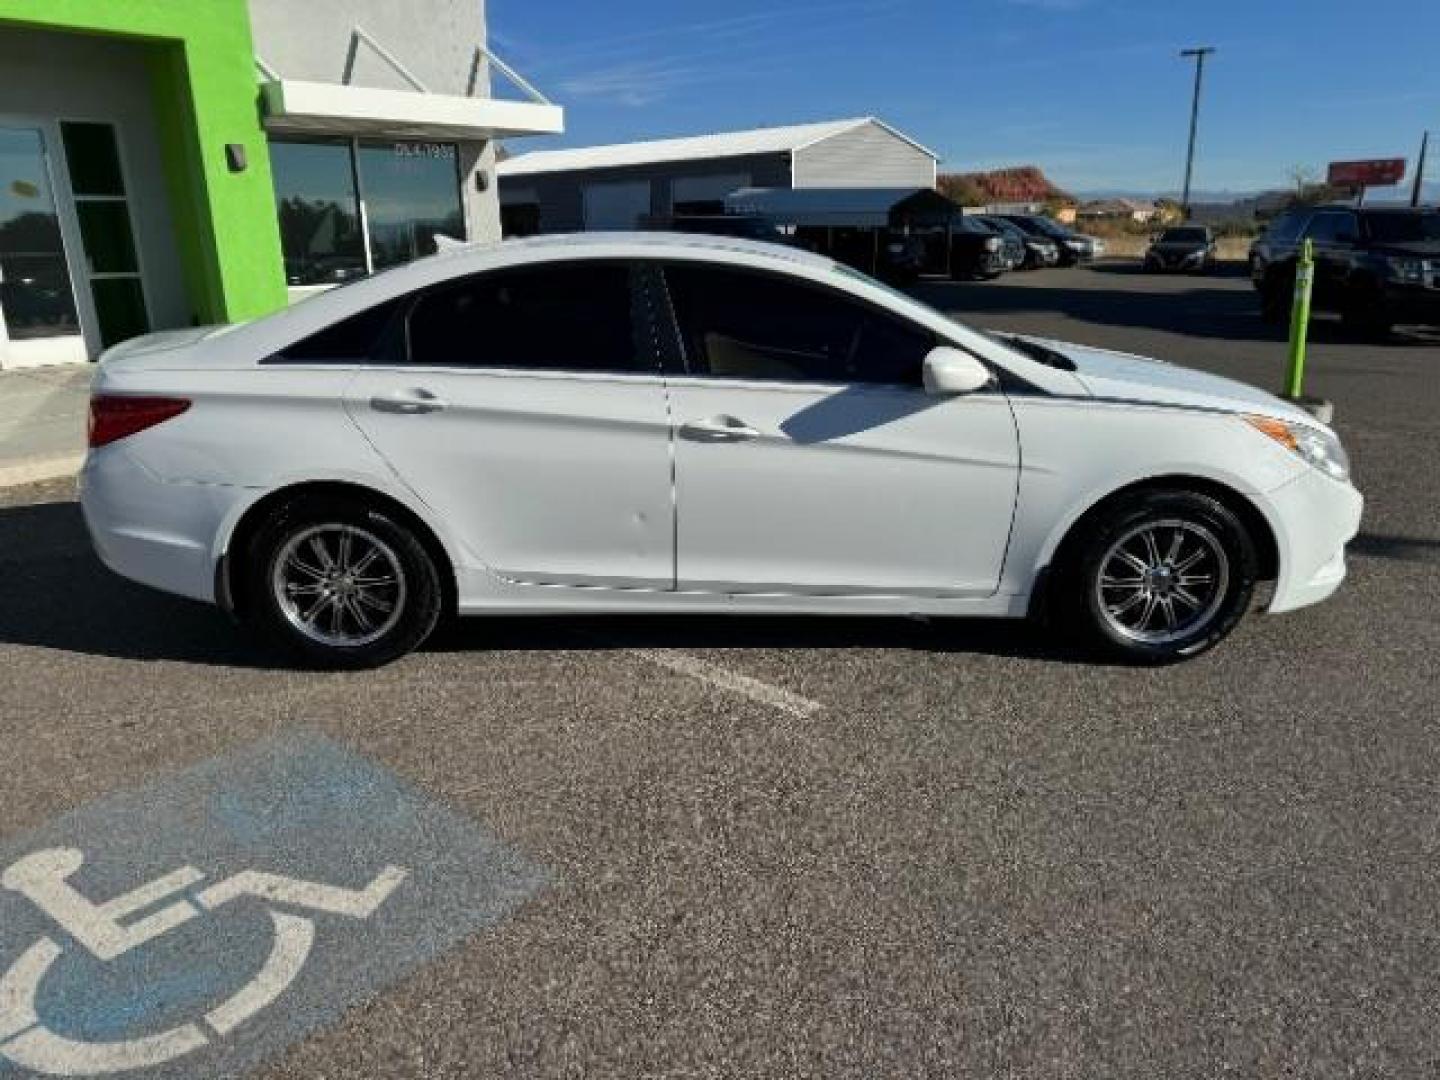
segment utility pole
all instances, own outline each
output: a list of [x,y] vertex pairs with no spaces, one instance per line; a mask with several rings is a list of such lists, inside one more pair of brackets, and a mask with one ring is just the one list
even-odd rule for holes
[[1410,204],[1412,208],[1420,205],[1428,145],[1428,130],[1422,135],[1422,144],[1420,151],[1413,184]]
[[1205,58],[1216,51],[1214,47],[1200,47],[1182,50],[1180,54],[1182,58],[1194,58],[1196,62],[1195,77],[1185,174],[1182,198],[1182,215],[1184,220],[1190,219],[1190,198],[1200,99],[1202,86]]

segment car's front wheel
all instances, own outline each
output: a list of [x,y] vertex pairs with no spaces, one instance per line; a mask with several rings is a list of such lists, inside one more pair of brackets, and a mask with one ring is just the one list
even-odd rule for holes
[[1251,603],[1258,567],[1255,544],[1242,523],[1226,505],[1204,494],[1185,491],[1143,491],[1121,499],[1085,523],[1084,531],[1071,547],[1069,564],[1062,569],[1064,617],[1085,641],[1116,657],[1139,663],[1167,663],[1199,655],[1223,640],[1239,622]]
[[328,498],[294,503],[280,510],[258,531],[250,547],[246,578],[249,588],[248,609],[259,630],[269,639],[311,663],[327,668],[360,669],[381,666],[417,648],[433,631],[442,609],[443,595],[435,561],[411,529],[388,514],[358,501]]

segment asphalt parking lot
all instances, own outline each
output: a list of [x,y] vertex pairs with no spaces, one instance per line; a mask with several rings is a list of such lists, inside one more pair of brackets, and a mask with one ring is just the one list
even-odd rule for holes
[[[383,979],[324,1009],[302,1034],[256,1050],[257,1076],[1382,1077],[1433,1075],[1440,1066],[1440,727],[1440,337],[1403,332],[1384,345],[1357,343],[1326,319],[1315,327],[1310,391],[1331,398],[1369,505],[1345,589],[1333,602],[1285,617],[1250,619],[1220,651],[1176,669],[1137,670],[1086,663],[1025,626],[873,620],[574,619],[467,623],[396,666],[359,676],[281,670],[212,610],[125,584],[95,562],[65,483],[0,492],[0,731],[5,747],[0,829],[8,848],[74,810],[140,787],[163,812],[174,774],[276,739],[318,740],[403,783],[417,800],[480,828],[531,883],[463,933],[431,932]],[[1011,276],[994,283],[920,285],[923,296],[979,324],[1145,353],[1276,388],[1286,354],[1281,332],[1263,325],[1244,277],[1154,278],[1120,263]],[[427,825],[421,842],[396,839],[415,879],[453,857]],[[346,831],[329,819],[311,837],[344,865]],[[377,851],[368,804],[354,804],[355,851]],[[220,1049],[215,1071],[250,1065]],[[304,845],[305,808],[288,818]],[[375,869],[355,862],[353,887]]]

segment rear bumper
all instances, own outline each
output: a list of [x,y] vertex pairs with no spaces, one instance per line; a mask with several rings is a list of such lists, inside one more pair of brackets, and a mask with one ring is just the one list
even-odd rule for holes
[[254,494],[246,489],[222,485],[164,481],[129,454],[123,441],[89,453],[79,479],[81,510],[98,557],[115,573],[154,588],[204,602],[216,603],[216,537],[238,504]]
[[1280,572],[1269,612],[1284,613],[1323,601],[1337,591],[1346,576],[1345,546],[1357,535],[1363,511],[1363,497],[1352,485],[1339,483],[1313,469],[1269,494],[1280,555]]

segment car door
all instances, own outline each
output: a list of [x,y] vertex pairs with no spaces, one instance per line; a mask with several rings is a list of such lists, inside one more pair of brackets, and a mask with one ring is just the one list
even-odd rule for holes
[[1315,265],[1314,300],[1317,305],[1332,308],[1338,305],[1342,297],[1349,268],[1349,258],[1357,237],[1358,223],[1354,213],[1341,210],[1321,210],[1311,218],[1304,235],[1313,242]]
[[354,420],[403,481],[460,535],[473,555],[505,579],[535,584],[672,589],[674,546],[670,435],[664,388],[651,333],[638,325],[628,264],[593,260],[492,270],[434,286],[413,298],[403,314],[405,341],[395,362],[364,368],[347,389],[347,406]]
[[825,595],[989,595],[997,588],[1014,510],[1019,461],[1016,426],[1006,397],[997,389],[962,397],[928,397],[921,384],[922,359],[937,341],[927,329],[840,290],[786,275],[698,263],[673,262],[664,271],[681,368],[667,380],[675,429],[678,588],[688,591]]

